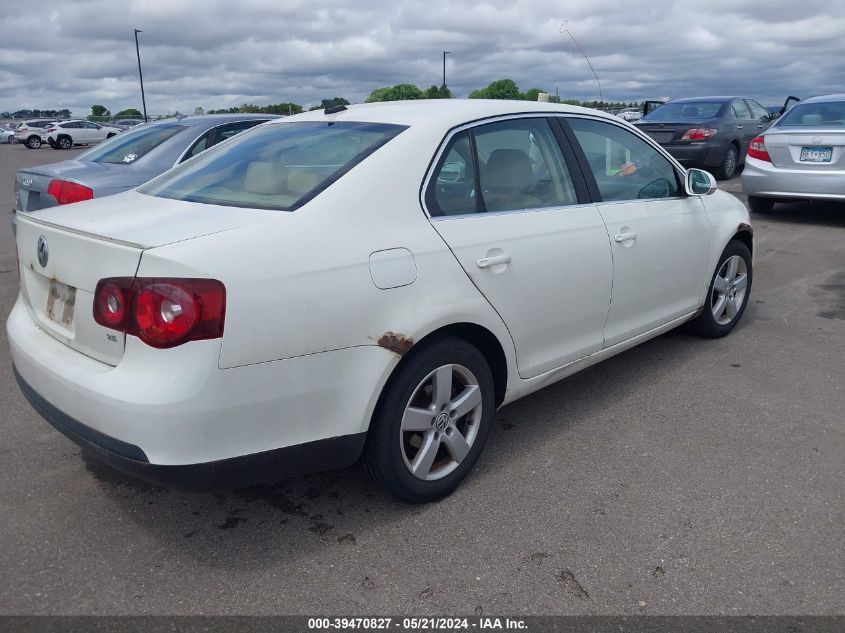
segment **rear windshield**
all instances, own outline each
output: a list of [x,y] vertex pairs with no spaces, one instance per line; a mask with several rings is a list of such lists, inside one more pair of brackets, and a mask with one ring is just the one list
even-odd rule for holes
[[140,127],[123,133],[94,147],[77,157],[81,160],[117,164],[132,164],[173,136],[186,128],[186,126],[174,123],[172,124],[158,124]]
[[290,211],[304,204],[341,177],[358,163],[404,130],[406,126],[359,122],[291,122],[259,126],[201,154],[139,189],[141,193],[166,198],[209,204]]
[[717,117],[725,102],[688,102],[686,103],[667,103],[659,107],[643,117],[642,121],[663,121],[691,119],[709,119]]
[[802,127],[842,127],[845,123],[845,101],[839,102],[799,103],[787,111],[777,122],[777,126]]

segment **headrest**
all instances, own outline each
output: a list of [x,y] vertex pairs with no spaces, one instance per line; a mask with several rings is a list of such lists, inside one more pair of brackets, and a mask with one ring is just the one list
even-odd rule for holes
[[285,182],[286,170],[275,163],[271,162],[251,162],[247,169],[244,181],[244,188],[246,192],[261,194],[279,194],[283,193],[283,186]]
[[307,169],[292,169],[288,175],[287,180],[287,190],[289,194],[300,196],[308,192],[320,183],[322,179],[319,174]]
[[510,149],[498,149],[493,151],[482,173],[484,187],[505,188],[513,188],[518,189],[533,186],[535,181],[529,157],[522,150]]

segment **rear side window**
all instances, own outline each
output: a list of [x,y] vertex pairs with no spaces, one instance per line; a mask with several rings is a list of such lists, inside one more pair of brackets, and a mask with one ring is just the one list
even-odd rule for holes
[[749,109],[745,102],[741,100],[738,100],[733,102],[731,107],[733,114],[736,119],[747,120],[753,118]]
[[160,197],[215,205],[293,211],[314,197],[367,157],[404,130],[406,126],[377,123],[344,122],[290,122],[258,127],[239,135],[229,143],[211,149],[140,188],[140,193]]
[[174,124],[162,124],[161,125],[143,126],[130,130],[112,138],[79,156],[79,160],[117,164],[130,164],[136,161],[176,134],[186,129],[186,126]]
[[481,125],[459,133],[452,138],[437,166],[426,193],[426,205],[431,215],[458,215],[477,212],[495,212],[556,207],[577,204],[575,188],[556,138],[545,118],[520,118]]
[[566,118],[585,155],[603,201],[617,201],[680,197],[680,185],[676,169],[664,156],[648,143],[633,133],[617,125],[588,119]]
[[810,127],[845,127],[845,101],[838,102],[800,103],[788,110],[778,121],[776,125],[780,127],[799,127],[803,126]]

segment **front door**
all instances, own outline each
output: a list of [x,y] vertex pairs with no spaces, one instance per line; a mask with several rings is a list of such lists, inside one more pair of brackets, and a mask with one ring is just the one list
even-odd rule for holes
[[427,184],[425,200],[434,225],[473,282],[503,319],[515,344],[519,376],[531,378],[600,350],[610,300],[612,273],[610,246],[605,226],[595,205],[588,202],[585,185],[575,165],[574,155],[564,140],[563,146],[547,118],[520,117],[479,125],[454,133]]
[[655,328],[696,310],[700,305],[708,260],[709,224],[703,204],[699,197],[686,197],[682,185],[682,175],[666,157],[653,146],[621,125],[590,118],[566,117],[567,122],[593,178],[594,196],[610,236],[614,271],[611,306],[604,332],[604,346],[609,347]]

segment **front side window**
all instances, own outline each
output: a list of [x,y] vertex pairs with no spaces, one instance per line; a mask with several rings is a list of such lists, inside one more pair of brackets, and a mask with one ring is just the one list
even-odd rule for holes
[[173,136],[186,129],[186,126],[173,123],[166,123],[140,127],[123,133],[78,156],[80,160],[117,164],[132,164]]
[[431,215],[454,215],[478,212],[494,212],[555,207],[577,204],[575,188],[554,133],[545,118],[520,118],[481,125],[459,133],[452,138],[436,168],[426,194],[426,203]]
[[766,121],[770,120],[770,116],[767,110],[762,106],[758,103],[752,100],[745,100],[745,101],[751,112],[753,118],[762,121]]
[[614,124],[589,119],[569,118],[567,120],[585,155],[603,201],[617,201],[679,197],[681,190],[676,169],[664,156],[648,143],[633,133]]
[[403,131],[407,126],[364,122],[329,121],[325,122],[292,122],[257,127],[239,135],[229,143],[208,150],[193,160],[186,162],[140,188],[138,192],[159,197],[215,205],[292,211],[309,201],[363,160]]

